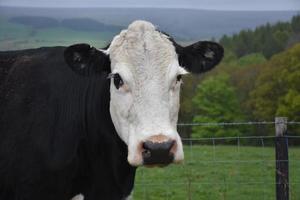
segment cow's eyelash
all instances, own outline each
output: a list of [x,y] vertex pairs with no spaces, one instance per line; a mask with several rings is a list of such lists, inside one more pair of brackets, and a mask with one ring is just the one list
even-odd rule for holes
[[109,73],[107,77],[107,79],[115,78],[113,77],[117,74],[115,73]]

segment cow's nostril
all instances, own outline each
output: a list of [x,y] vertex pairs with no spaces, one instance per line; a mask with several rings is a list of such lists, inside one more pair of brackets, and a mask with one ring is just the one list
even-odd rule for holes
[[150,158],[151,157],[151,153],[150,150],[146,150],[146,148],[142,153],[143,158]]
[[174,156],[172,152],[171,154],[171,150],[175,143],[175,141],[173,140],[169,140],[165,142],[157,142],[147,141],[143,143],[143,150],[142,154],[144,162],[144,164],[148,165],[159,164],[168,164],[172,162],[174,158]]

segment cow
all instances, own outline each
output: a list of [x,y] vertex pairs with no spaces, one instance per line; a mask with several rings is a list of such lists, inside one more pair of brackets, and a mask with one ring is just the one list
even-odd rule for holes
[[102,49],[97,49],[87,44],[77,44],[67,47],[45,47],[34,49],[5,52],[0,53],[0,177],[0,200],[66,200],[75,199],[96,200],[126,200],[130,195],[134,186],[135,171],[138,166],[166,166],[171,163],[181,163],[184,158],[182,143],[176,127],[179,109],[179,96],[182,76],[188,73],[202,73],[211,69],[219,63],[223,56],[223,48],[215,42],[202,41],[183,47],[176,43],[172,37],[160,31],[152,23],[138,20],[132,23],[111,41],[110,45]]

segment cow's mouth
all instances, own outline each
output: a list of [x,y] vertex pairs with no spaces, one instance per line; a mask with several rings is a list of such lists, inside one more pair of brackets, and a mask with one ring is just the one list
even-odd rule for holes
[[155,164],[149,165],[151,164],[148,165],[144,165],[146,164],[142,165],[147,168],[157,168],[155,167],[162,168],[166,167],[171,163],[167,164]]
[[166,160],[162,160],[159,162],[156,160],[150,160],[144,159],[143,164],[144,166],[149,167],[164,167],[172,163],[173,163],[174,159],[174,156],[170,156],[166,159],[167,158],[163,158]]

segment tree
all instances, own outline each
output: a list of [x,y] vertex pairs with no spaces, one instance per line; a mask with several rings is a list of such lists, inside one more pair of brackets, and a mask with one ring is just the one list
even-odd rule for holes
[[[274,116],[287,116],[291,120],[300,121],[300,44],[299,44],[288,50],[274,56],[266,64],[262,66],[260,73],[255,82],[255,86],[252,92],[251,91],[249,102],[252,107],[254,116],[259,120],[274,120]],[[298,132],[300,135],[300,128],[298,128]]]
[[[180,106],[179,119],[179,123],[187,123],[192,121],[194,113],[194,110],[193,105],[191,100],[193,97],[195,93],[196,87],[200,81],[200,76],[198,75],[192,75],[190,74],[183,77],[183,83],[180,98]],[[191,127],[186,126],[184,127],[180,127],[179,125],[178,129],[180,136],[186,138],[190,137],[191,131]]]
[[298,16],[295,16],[292,18],[291,25],[292,28],[295,33],[300,33],[300,15],[296,15]]
[[[196,123],[207,122],[228,122],[239,121],[243,120],[243,116],[239,106],[239,103],[235,92],[235,88],[229,84],[229,76],[226,74],[220,74],[216,76],[208,78],[198,85],[196,92],[196,94],[193,99],[194,108],[196,113],[192,121]],[[194,126],[192,129],[192,137],[210,137],[233,136],[243,135],[243,129],[239,127],[227,126],[223,127],[217,126]]]

